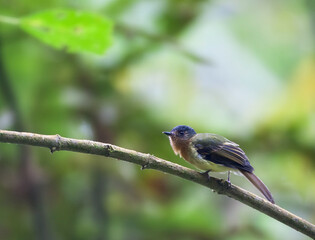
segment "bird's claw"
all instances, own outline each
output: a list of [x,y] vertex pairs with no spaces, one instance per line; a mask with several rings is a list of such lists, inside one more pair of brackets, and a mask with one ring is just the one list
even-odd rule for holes
[[208,170],[204,172],[199,172],[201,175],[207,178],[207,181],[211,180],[210,179],[210,177],[208,173],[211,171],[209,170]]
[[220,183],[224,185],[228,188],[230,188],[232,185],[230,181],[228,180],[222,179],[218,180],[220,181]]
[[228,179],[228,181],[226,181],[227,185],[227,188],[230,188],[231,187],[231,183]]

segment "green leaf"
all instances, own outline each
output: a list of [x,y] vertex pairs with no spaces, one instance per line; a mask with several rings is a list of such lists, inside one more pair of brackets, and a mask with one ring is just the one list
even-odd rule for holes
[[21,19],[21,28],[28,33],[49,45],[59,49],[65,48],[70,52],[80,52],[85,51],[102,54],[108,49],[112,42],[112,34],[113,22],[101,16],[88,12],[69,10],[47,10],[25,17]]

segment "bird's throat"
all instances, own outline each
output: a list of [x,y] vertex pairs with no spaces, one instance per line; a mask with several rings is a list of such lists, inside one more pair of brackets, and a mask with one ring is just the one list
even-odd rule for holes
[[178,155],[186,160],[190,159],[189,158],[189,140],[176,139],[172,139],[170,136],[170,143],[175,154]]

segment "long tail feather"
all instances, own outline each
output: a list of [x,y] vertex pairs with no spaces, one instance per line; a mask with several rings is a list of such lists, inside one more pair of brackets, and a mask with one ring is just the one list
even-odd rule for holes
[[265,196],[267,200],[274,204],[275,203],[271,193],[268,189],[266,185],[253,173],[252,173],[245,171],[241,171],[241,172],[256,188]]

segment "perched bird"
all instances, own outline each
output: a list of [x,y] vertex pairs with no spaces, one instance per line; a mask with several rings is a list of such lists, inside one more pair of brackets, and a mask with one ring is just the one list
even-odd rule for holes
[[272,204],[274,200],[270,192],[264,183],[253,173],[254,169],[250,164],[248,158],[244,152],[239,146],[239,145],[229,140],[222,136],[210,133],[201,133],[197,134],[190,126],[181,125],[172,129],[171,132],[162,132],[169,137],[171,146],[176,155],[178,154],[187,161],[201,170],[205,170],[207,174],[211,171],[216,172],[223,172],[228,171],[228,182],[230,182],[230,171],[237,173],[238,172],[242,173]]

